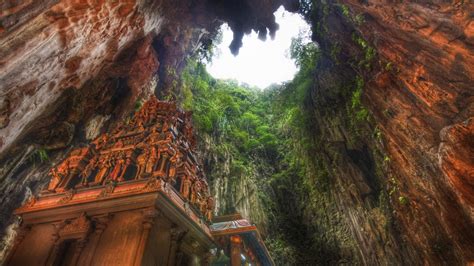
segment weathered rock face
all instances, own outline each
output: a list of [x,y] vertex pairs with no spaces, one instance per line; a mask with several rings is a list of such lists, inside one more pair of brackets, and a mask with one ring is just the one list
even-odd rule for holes
[[[264,189],[260,185],[261,181],[268,177],[268,173],[260,172],[255,167],[249,172],[240,172],[232,169],[232,161],[235,159],[229,150],[219,153],[215,150],[219,145],[224,146],[225,140],[222,140],[221,136],[210,136],[206,134],[201,134],[201,140],[199,149],[204,160],[204,166],[212,186],[211,190],[216,201],[216,215],[225,215],[237,212],[243,216],[248,217],[258,226],[261,233],[267,236],[268,214],[265,207],[259,197],[258,193]],[[261,162],[259,166],[263,166],[264,162]]]
[[[422,2],[397,4],[383,1],[341,1],[345,6],[329,4],[326,14],[322,11],[311,16],[326,22],[327,31],[322,27],[313,31],[314,37],[328,55],[340,49],[339,58],[331,58],[326,66],[322,66],[314,93],[330,95],[329,91],[321,93],[331,76],[356,70],[355,74],[364,77],[363,103],[368,106],[375,119],[375,127],[381,130],[390,167],[378,184],[394,189],[391,197],[395,220],[402,239],[409,248],[402,259],[414,263],[420,260],[427,264],[454,263],[461,264],[474,260],[472,187],[473,165],[472,123],[474,98],[472,87],[474,75],[473,63],[472,22],[473,5],[465,3]],[[367,65],[375,51],[379,60]],[[334,74],[324,77],[324,69],[329,69]],[[323,128],[328,128],[327,121],[322,121],[318,124]],[[369,253],[362,248],[364,257],[369,258]]]
[[[101,83],[97,86],[111,86],[121,78],[132,95],[129,100],[133,103],[157,70],[159,65],[156,53],[151,46],[152,38],[171,22],[166,22],[173,16],[171,7],[167,7],[161,1],[20,1],[16,4],[4,3],[5,8],[1,19],[3,28],[0,51],[2,57],[0,82],[2,86],[3,105],[1,134],[2,142],[0,149],[2,153],[9,148],[27,132],[32,130],[31,123],[51,108],[54,102],[64,97],[64,91],[69,90],[75,91],[81,90],[90,95],[102,89],[96,88],[87,82]],[[105,102],[98,99],[95,101],[86,100],[94,110]],[[76,114],[78,119],[84,119],[84,114]]]
[[474,93],[472,89],[474,82],[474,23],[472,19],[474,8],[472,4],[460,2],[453,3],[431,2],[386,5],[383,1],[374,1],[367,5],[361,5],[352,0],[347,3],[356,13],[362,12],[368,21],[360,26],[361,31],[375,47],[380,57],[393,65],[396,70],[376,74],[366,88],[366,102],[374,114],[378,124],[385,134],[394,174],[401,185],[401,194],[411,200],[408,207],[396,208],[396,217],[403,225],[403,230],[407,237],[429,264],[441,261],[461,263],[474,260],[473,207],[473,167],[472,118],[474,114]]

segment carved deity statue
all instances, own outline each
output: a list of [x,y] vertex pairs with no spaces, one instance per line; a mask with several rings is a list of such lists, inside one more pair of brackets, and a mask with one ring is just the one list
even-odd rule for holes
[[100,158],[98,162],[98,167],[100,167],[100,169],[94,180],[94,183],[99,184],[97,183],[102,183],[108,171],[111,166],[109,154],[105,156]]
[[123,167],[125,163],[125,158],[124,160],[123,155],[119,155],[119,158],[117,159],[115,164],[112,170],[107,179],[110,180],[117,180],[123,170]]
[[145,130],[144,122],[140,119],[139,119],[136,124],[137,124],[137,131],[142,132]]
[[122,181],[124,180],[124,176],[127,169],[130,164],[131,166],[132,161],[130,157],[127,157],[125,161],[125,163],[119,176],[117,179],[118,181]]
[[145,171],[146,165],[149,155],[149,150],[145,149],[137,158],[137,167],[138,165],[137,177],[140,178],[141,176]]
[[189,199],[189,195],[192,182],[191,182],[190,178],[186,175],[185,174],[182,178],[182,182],[180,191],[182,195],[185,199]]
[[158,156],[156,147],[153,146],[150,153],[149,157],[146,164],[145,173],[150,174],[154,171],[154,167],[156,163]]
[[52,168],[49,173],[49,174],[51,177],[50,182],[48,186],[48,190],[51,191],[55,191],[55,190],[59,185],[61,181],[62,177],[61,176],[56,168]]
[[207,209],[207,201],[204,197],[200,196],[199,196],[197,200],[197,204],[200,211],[203,215],[206,213]]
[[62,180],[68,176],[70,171],[69,160],[64,160],[60,165],[55,168],[51,168],[50,172],[51,179],[47,189],[50,191],[55,191],[60,184]]
[[162,139],[161,133],[158,130],[156,126],[154,127],[152,127],[151,131],[148,137],[147,136],[147,141],[150,143],[155,143]]
[[199,180],[197,180],[192,184],[191,189],[191,197],[190,201],[194,204],[197,204],[197,199],[198,201],[199,194],[201,191],[201,184]]
[[94,169],[95,169],[97,160],[96,158],[92,158],[88,163],[84,169],[81,173],[80,176],[82,180],[82,182],[81,180],[82,185],[87,186],[88,184],[88,178],[91,174]]
[[168,175],[169,180],[175,180],[176,172],[179,167],[181,167],[183,154],[178,150],[178,151],[174,153],[174,154],[170,159],[170,166],[169,170]]
[[208,221],[211,221],[212,217],[212,213],[214,209],[215,205],[213,197],[210,197],[210,195],[207,199],[207,209],[205,215]]

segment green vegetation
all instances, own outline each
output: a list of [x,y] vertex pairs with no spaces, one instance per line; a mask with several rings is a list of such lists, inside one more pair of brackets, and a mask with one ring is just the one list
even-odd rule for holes
[[201,63],[189,62],[188,68],[183,77],[186,97],[183,102],[184,108],[193,111],[194,122],[199,132],[212,136],[219,136],[224,146],[219,149],[230,151],[234,157],[236,165],[250,156],[275,156],[277,152],[277,139],[270,123],[269,102],[265,99],[268,95],[261,93],[258,89],[240,85],[236,81],[228,80],[216,80],[210,77]]
[[[351,17],[350,10],[347,6],[307,0],[302,2],[301,12],[312,25],[313,37],[319,41],[317,45],[301,34],[291,42],[290,54],[300,69],[292,81],[280,86],[273,86],[262,91],[231,80],[216,80],[208,74],[200,59],[190,60],[182,78],[180,101],[185,109],[193,111],[194,123],[208,159],[207,170],[211,182],[224,178],[228,179],[231,194],[242,188],[242,179],[251,183],[250,190],[256,190],[255,208],[262,206],[268,230],[266,242],[275,260],[282,265],[299,265],[360,264],[356,254],[360,253],[350,225],[342,207],[365,210],[373,214],[371,222],[391,231],[391,199],[406,205],[407,199],[398,199],[399,187],[388,171],[389,159],[383,151],[383,133],[375,124],[370,112],[364,104],[363,98],[366,78],[377,52],[369,43],[355,32],[351,38],[361,50],[354,58],[346,58],[348,53],[342,53],[345,42],[328,40],[328,18],[333,15]],[[354,175],[364,183],[364,191],[359,190],[359,184],[350,180]],[[364,16],[359,15],[349,20],[357,24],[363,23]],[[219,199],[223,202],[234,199],[232,195],[222,195],[231,199]],[[223,212],[232,211],[224,208]]]
[[134,110],[135,112],[140,110],[144,103],[145,102],[141,99],[137,100],[135,103]]
[[376,54],[376,50],[368,44],[366,40],[364,40],[361,36],[354,32],[352,35],[352,40],[360,46],[364,51],[364,57],[363,59],[359,61],[359,66],[363,66],[367,68],[370,68],[373,59],[375,58]]
[[38,148],[31,154],[29,158],[32,163],[43,163],[49,161],[49,156],[47,150],[43,148]]
[[357,76],[355,82],[355,88],[352,94],[351,101],[351,107],[353,112],[355,112],[355,118],[357,122],[360,122],[365,121],[368,119],[369,115],[367,108],[364,107],[361,102],[362,91],[364,86],[364,82],[362,78],[363,77]]
[[[322,157],[314,156],[318,146],[325,144],[323,139],[315,140],[310,99],[310,94],[313,87],[314,72],[321,54],[314,42],[305,42],[304,36],[300,36],[292,41],[290,53],[301,69],[292,82],[279,86],[274,86],[263,91],[229,80],[216,80],[207,73],[204,66],[197,60],[191,60],[183,74],[182,95],[181,102],[184,108],[193,112],[193,119],[202,143],[210,140],[212,144],[207,148],[209,153],[222,160],[219,165],[228,163],[226,175],[235,184],[240,180],[253,176],[258,188],[258,199],[270,220],[269,225],[272,234],[268,237],[267,242],[275,259],[285,265],[310,264],[318,262],[322,258],[337,261],[338,257],[335,237],[347,242],[351,241],[343,228],[336,228],[337,234],[330,234],[331,228],[323,228],[331,225],[322,224],[315,228],[310,217],[331,217],[332,221],[339,223],[342,218],[336,211],[327,213],[330,194],[332,166]],[[210,175],[211,181],[223,177],[222,171],[217,164],[211,164]],[[354,96],[354,110],[365,110],[360,102],[360,96]],[[363,85],[363,81],[358,79],[355,83],[360,95]]]
[[403,205],[407,205],[409,202],[408,198],[403,196],[400,196],[398,199],[400,204]]

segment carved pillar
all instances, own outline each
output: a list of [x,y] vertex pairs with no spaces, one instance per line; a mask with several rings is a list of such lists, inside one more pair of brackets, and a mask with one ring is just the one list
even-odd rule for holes
[[87,242],[91,226],[89,219],[84,212],[80,217],[72,220],[66,220],[59,224],[55,224],[56,229],[53,235],[53,241],[54,245],[50,254],[47,261],[46,265],[53,265],[55,261],[59,254],[58,253],[62,243],[65,241],[70,240],[77,241],[77,245],[74,250],[74,253],[71,260],[71,265],[76,265],[78,261],[83,249]]
[[142,222],[143,228],[142,227],[142,232],[135,255],[134,265],[138,266],[141,265],[146,245],[150,231],[154,223],[156,217],[160,216],[159,215],[158,211],[154,208],[148,208],[150,209],[145,209],[143,212],[143,216],[144,218]]
[[91,244],[90,251],[87,257],[83,261],[85,265],[91,265],[92,262],[96,255],[96,251],[101,239],[102,234],[105,230],[107,226],[108,223],[112,217],[112,216],[108,214],[106,215],[94,218],[95,229],[92,236],[90,237],[92,241],[91,240],[90,246]]
[[46,264],[47,265],[53,265],[54,263],[55,258],[56,258],[59,251],[60,245],[60,238],[59,234],[60,224],[54,224],[53,226],[55,227],[55,231],[52,236],[53,246],[48,256],[48,258]]
[[234,235],[230,237],[231,247],[231,266],[240,266],[241,264],[241,251],[242,241],[241,237],[237,235]]
[[178,265],[180,265],[176,263],[177,261],[177,255],[179,247],[186,232],[180,229],[177,225],[173,225],[173,226],[170,233],[171,233],[170,247],[169,250],[168,261],[167,265],[171,266]]

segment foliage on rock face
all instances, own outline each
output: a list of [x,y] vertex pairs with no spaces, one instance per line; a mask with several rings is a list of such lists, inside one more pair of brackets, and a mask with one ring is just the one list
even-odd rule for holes
[[[307,106],[313,80],[313,74],[319,55],[317,47],[312,43],[303,43],[303,38],[298,38],[293,41],[290,54],[299,63],[301,70],[292,82],[281,86],[273,86],[262,91],[256,88],[240,85],[235,81],[216,80],[209,75],[202,64],[191,60],[183,76],[183,96],[182,103],[185,108],[193,111],[194,123],[200,138],[213,138],[210,154],[219,158],[231,157],[228,175],[237,179],[245,175],[254,175],[257,185],[259,203],[268,219],[267,224],[268,230],[267,243],[275,259],[283,265],[291,265],[332,262],[339,259],[337,252],[336,240],[328,240],[331,236],[329,229],[316,224],[307,217],[319,211],[318,215],[324,216],[324,208],[312,204],[323,199],[322,192],[328,190],[329,174],[323,162],[317,158],[312,158],[311,153],[315,146],[314,141],[309,133],[313,129]],[[220,166],[205,164],[212,169],[207,169],[211,183],[215,183],[220,174],[215,170]],[[331,217],[331,223],[338,223],[338,217]],[[222,214],[233,210],[225,209]],[[266,174],[256,176],[256,172]]]
[[[208,157],[231,157],[228,174],[233,177],[233,187],[245,176],[256,184],[259,208],[266,218],[265,223],[267,229],[266,242],[276,262],[280,265],[313,265],[347,263],[380,263],[377,257],[367,259],[360,256],[372,248],[378,249],[380,241],[394,245],[391,212],[389,196],[383,184],[386,173],[381,133],[376,128],[369,112],[362,102],[365,72],[370,68],[375,53],[368,43],[356,35],[351,39],[360,51],[360,55],[342,59],[342,44],[330,41],[324,36],[329,34],[326,18],[333,14],[351,18],[347,7],[315,1],[303,1],[301,12],[312,24],[313,36],[319,43],[305,41],[302,35],[294,39],[290,48],[290,55],[301,69],[290,83],[274,86],[262,91],[230,81],[214,80],[201,64],[191,61],[184,75],[183,105],[192,111],[199,136],[209,139],[211,135],[213,140]],[[219,178],[212,169],[219,167],[213,164],[210,171],[211,184]],[[354,232],[366,226],[363,237]],[[370,243],[364,248],[356,243]],[[408,202],[404,197],[400,204]],[[368,227],[362,221],[370,221]],[[349,214],[357,209],[357,214]]]
[[270,125],[269,102],[265,100],[266,95],[260,93],[258,89],[240,85],[236,81],[228,80],[215,80],[206,72],[205,68],[201,63],[191,62],[183,76],[185,83],[190,86],[185,86],[185,98],[183,102],[183,108],[193,111],[193,121],[199,133],[218,136],[228,144],[233,146],[234,152],[244,157],[265,156],[269,158],[276,156],[277,139]]

